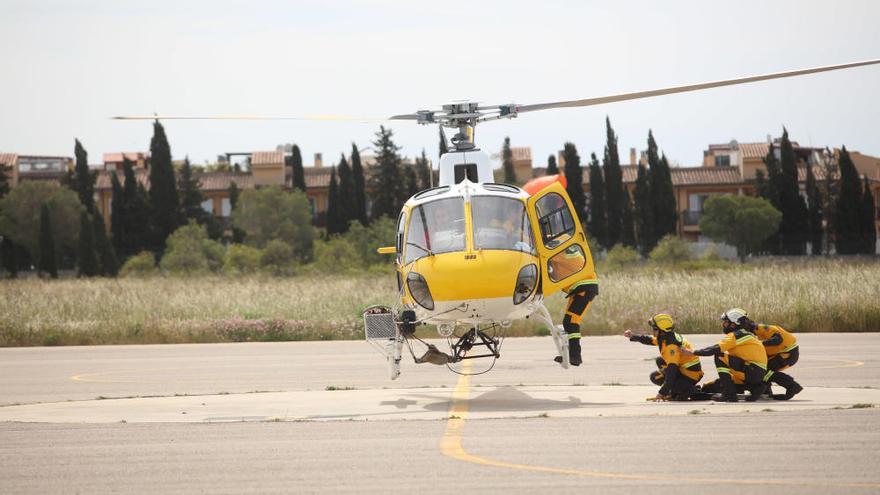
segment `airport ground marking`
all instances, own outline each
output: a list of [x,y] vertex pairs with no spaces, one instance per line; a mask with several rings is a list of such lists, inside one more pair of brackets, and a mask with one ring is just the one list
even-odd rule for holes
[[876,489],[880,487],[880,483],[854,483],[811,480],[735,479],[670,476],[655,474],[624,473],[560,468],[507,462],[469,454],[463,447],[462,442],[465,422],[469,413],[470,381],[470,362],[465,362],[461,375],[453,392],[447,422],[447,427],[441,441],[440,450],[443,455],[461,461],[479,465],[515,470],[583,477],[625,480],[660,481],[703,483],[739,485],[758,485]]

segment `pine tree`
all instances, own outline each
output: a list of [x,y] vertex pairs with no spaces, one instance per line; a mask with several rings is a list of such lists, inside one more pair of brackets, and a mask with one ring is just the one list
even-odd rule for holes
[[860,217],[862,246],[862,253],[872,255],[877,253],[877,236],[875,220],[876,210],[874,197],[870,187],[869,179],[865,175],[863,187],[863,195],[861,199]]
[[608,248],[607,243],[607,225],[605,195],[605,185],[601,167],[595,153],[591,153],[591,159],[589,167],[590,198],[589,203],[589,235],[597,241],[599,245]]
[[505,137],[502,149],[502,166],[504,174],[504,182],[508,184],[516,184],[516,179],[513,161],[513,156],[510,144],[510,137]]
[[565,164],[564,170],[567,183],[566,190],[578,215],[578,221],[582,221],[584,217],[585,196],[583,189],[583,172],[577,150],[572,142],[565,143],[563,153]]
[[87,153],[78,139],[75,139],[75,155],[76,159],[75,170],[72,184],[73,190],[77,192],[81,203],[86,207],[86,211],[90,214],[95,213],[94,186],[96,179],[96,174],[89,170]]
[[362,167],[359,151],[356,144],[352,142],[351,164],[354,189],[354,199],[355,213],[354,218],[358,219],[362,225],[366,226],[368,221],[366,207],[366,197],[365,184],[366,184],[363,166]]
[[401,160],[398,154],[399,148],[392,140],[393,132],[381,125],[379,130],[376,134],[376,139],[373,143],[377,161],[377,173],[374,179],[374,190],[376,191],[373,206],[372,217],[376,219],[386,216],[393,219],[397,218],[402,205],[400,202],[401,192],[400,192],[402,180],[400,168]]
[[292,169],[292,186],[294,189],[298,189],[304,192],[306,191],[306,187],[301,152],[297,144],[293,144],[290,160]]
[[808,213],[809,237],[811,248],[812,255],[819,255],[822,253],[823,241],[821,199],[820,193],[811,164],[807,164],[806,169],[806,190],[808,202]]
[[39,249],[38,274],[47,274],[54,279],[58,278],[56,254],[49,210],[47,203],[41,204],[40,223]]
[[80,228],[77,255],[78,276],[83,277],[93,277],[99,275],[100,269],[96,255],[94,231],[93,225],[89,215],[84,210],[81,214]]
[[606,190],[605,196],[607,208],[606,212],[607,218],[607,240],[608,246],[613,246],[620,242],[623,228],[624,198],[624,189],[622,181],[622,171],[620,165],[618,153],[618,141],[608,117],[606,117],[606,143],[603,161],[603,168]]
[[107,236],[106,229],[103,219],[99,213],[92,216],[95,245],[99,264],[99,274],[104,276],[115,277],[119,269],[119,264],[117,256],[111,241]]
[[441,157],[448,152],[448,146],[446,138],[445,133],[442,126],[439,126],[439,157]]
[[635,235],[635,221],[633,211],[633,203],[628,190],[624,188],[622,194],[623,205],[621,219],[621,233],[620,242],[625,246],[635,248],[637,245]]
[[338,175],[338,192],[339,206],[338,215],[343,233],[347,231],[350,222],[357,219],[357,215],[354,195],[355,189],[352,171],[344,155],[342,155],[337,169]]
[[[559,172],[555,155],[551,154],[548,157],[546,175],[555,175],[559,173]],[[592,185],[591,188],[592,190]]]
[[859,218],[861,214],[861,205],[863,194],[858,173],[844,145],[840,152],[839,164],[840,174],[840,186],[838,200],[836,206],[836,218],[835,225],[836,249],[838,254],[856,254],[862,250],[862,238]]
[[342,223],[340,199],[336,174],[336,168],[332,167],[331,176],[329,185],[328,198],[325,221],[326,231],[328,235],[339,234],[343,232]]
[[159,121],[154,121],[154,133],[150,144],[151,157],[149,198],[151,217],[151,226],[153,237],[151,250],[160,253],[164,251],[166,239],[180,224],[178,195],[170,150],[164,128]]
[[426,156],[425,150],[423,148],[421,156],[416,159],[416,170],[418,178],[418,190],[424,190],[433,187],[432,173],[433,173],[431,166]]
[[779,184],[779,189],[782,217],[780,228],[783,253],[789,255],[803,255],[806,251],[806,234],[809,229],[807,217],[807,210],[799,191],[797,160],[786,129],[783,127],[783,134],[780,146],[780,156],[781,172]]
[[126,235],[124,229],[127,220],[126,215],[126,209],[123,188],[115,171],[111,172],[111,182],[112,190],[110,224],[111,222],[111,231],[115,252],[120,254],[124,252],[124,243],[126,239]]
[[637,236],[637,241],[640,253],[646,257],[658,242],[655,236],[654,208],[650,186],[649,171],[640,163],[638,167],[637,179],[634,192],[634,200],[635,228]]

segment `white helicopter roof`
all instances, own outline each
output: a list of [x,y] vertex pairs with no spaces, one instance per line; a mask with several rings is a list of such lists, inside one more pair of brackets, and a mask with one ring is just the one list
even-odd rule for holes
[[407,201],[406,206],[412,207],[437,200],[452,198],[465,198],[465,200],[472,196],[494,196],[507,197],[513,199],[523,200],[529,197],[529,194],[520,188],[512,185],[499,183],[474,183],[467,179],[464,179],[457,184],[440,186],[422,191],[416,194]]

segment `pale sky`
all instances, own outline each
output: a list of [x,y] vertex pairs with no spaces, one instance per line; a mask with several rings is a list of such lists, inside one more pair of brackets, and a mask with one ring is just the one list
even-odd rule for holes
[[[104,152],[149,150],[150,123],[109,121],[109,117],[122,114],[253,114],[266,116],[328,114],[381,117],[433,108],[457,100],[525,104],[590,97],[748,75],[880,58],[880,1],[613,2],[607,1],[456,2],[382,1],[38,1],[0,0],[0,152],[73,156],[74,138],[80,138],[95,164]],[[628,163],[629,147],[644,148],[649,127],[669,159],[684,166],[698,166],[709,143],[762,141],[787,127],[792,138],[804,145],[841,146],[880,157],[880,65],[835,72],[587,108],[550,110],[477,126],[477,146],[493,153],[509,135],[514,146],[532,146],[534,164],[539,167],[567,141],[575,142],[585,163],[593,150],[601,157],[605,141],[604,120],[608,114],[618,134],[621,160]],[[362,148],[370,145],[379,124],[307,122],[165,122],[173,155],[202,163],[224,152],[271,150],[281,143],[296,142],[308,167],[315,152],[323,152],[325,163],[334,162],[355,142]],[[437,154],[437,127],[388,122],[404,155]]]

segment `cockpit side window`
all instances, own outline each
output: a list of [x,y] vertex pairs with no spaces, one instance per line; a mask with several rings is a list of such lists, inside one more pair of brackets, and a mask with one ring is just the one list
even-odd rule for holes
[[475,249],[493,249],[512,250],[536,254],[534,243],[524,203],[515,199],[495,196],[473,196],[472,201],[472,208]]
[[430,202],[413,208],[409,217],[409,227],[404,248],[404,265],[423,257],[436,254],[465,250],[466,245],[465,234],[464,203],[462,198],[449,198]]
[[541,231],[541,236],[544,244],[548,249],[552,249],[558,246],[570,238],[574,234],[575,228],[574,220],[564,198],[558,194],[554,193],[550,193],[538,200],[535,206]]

